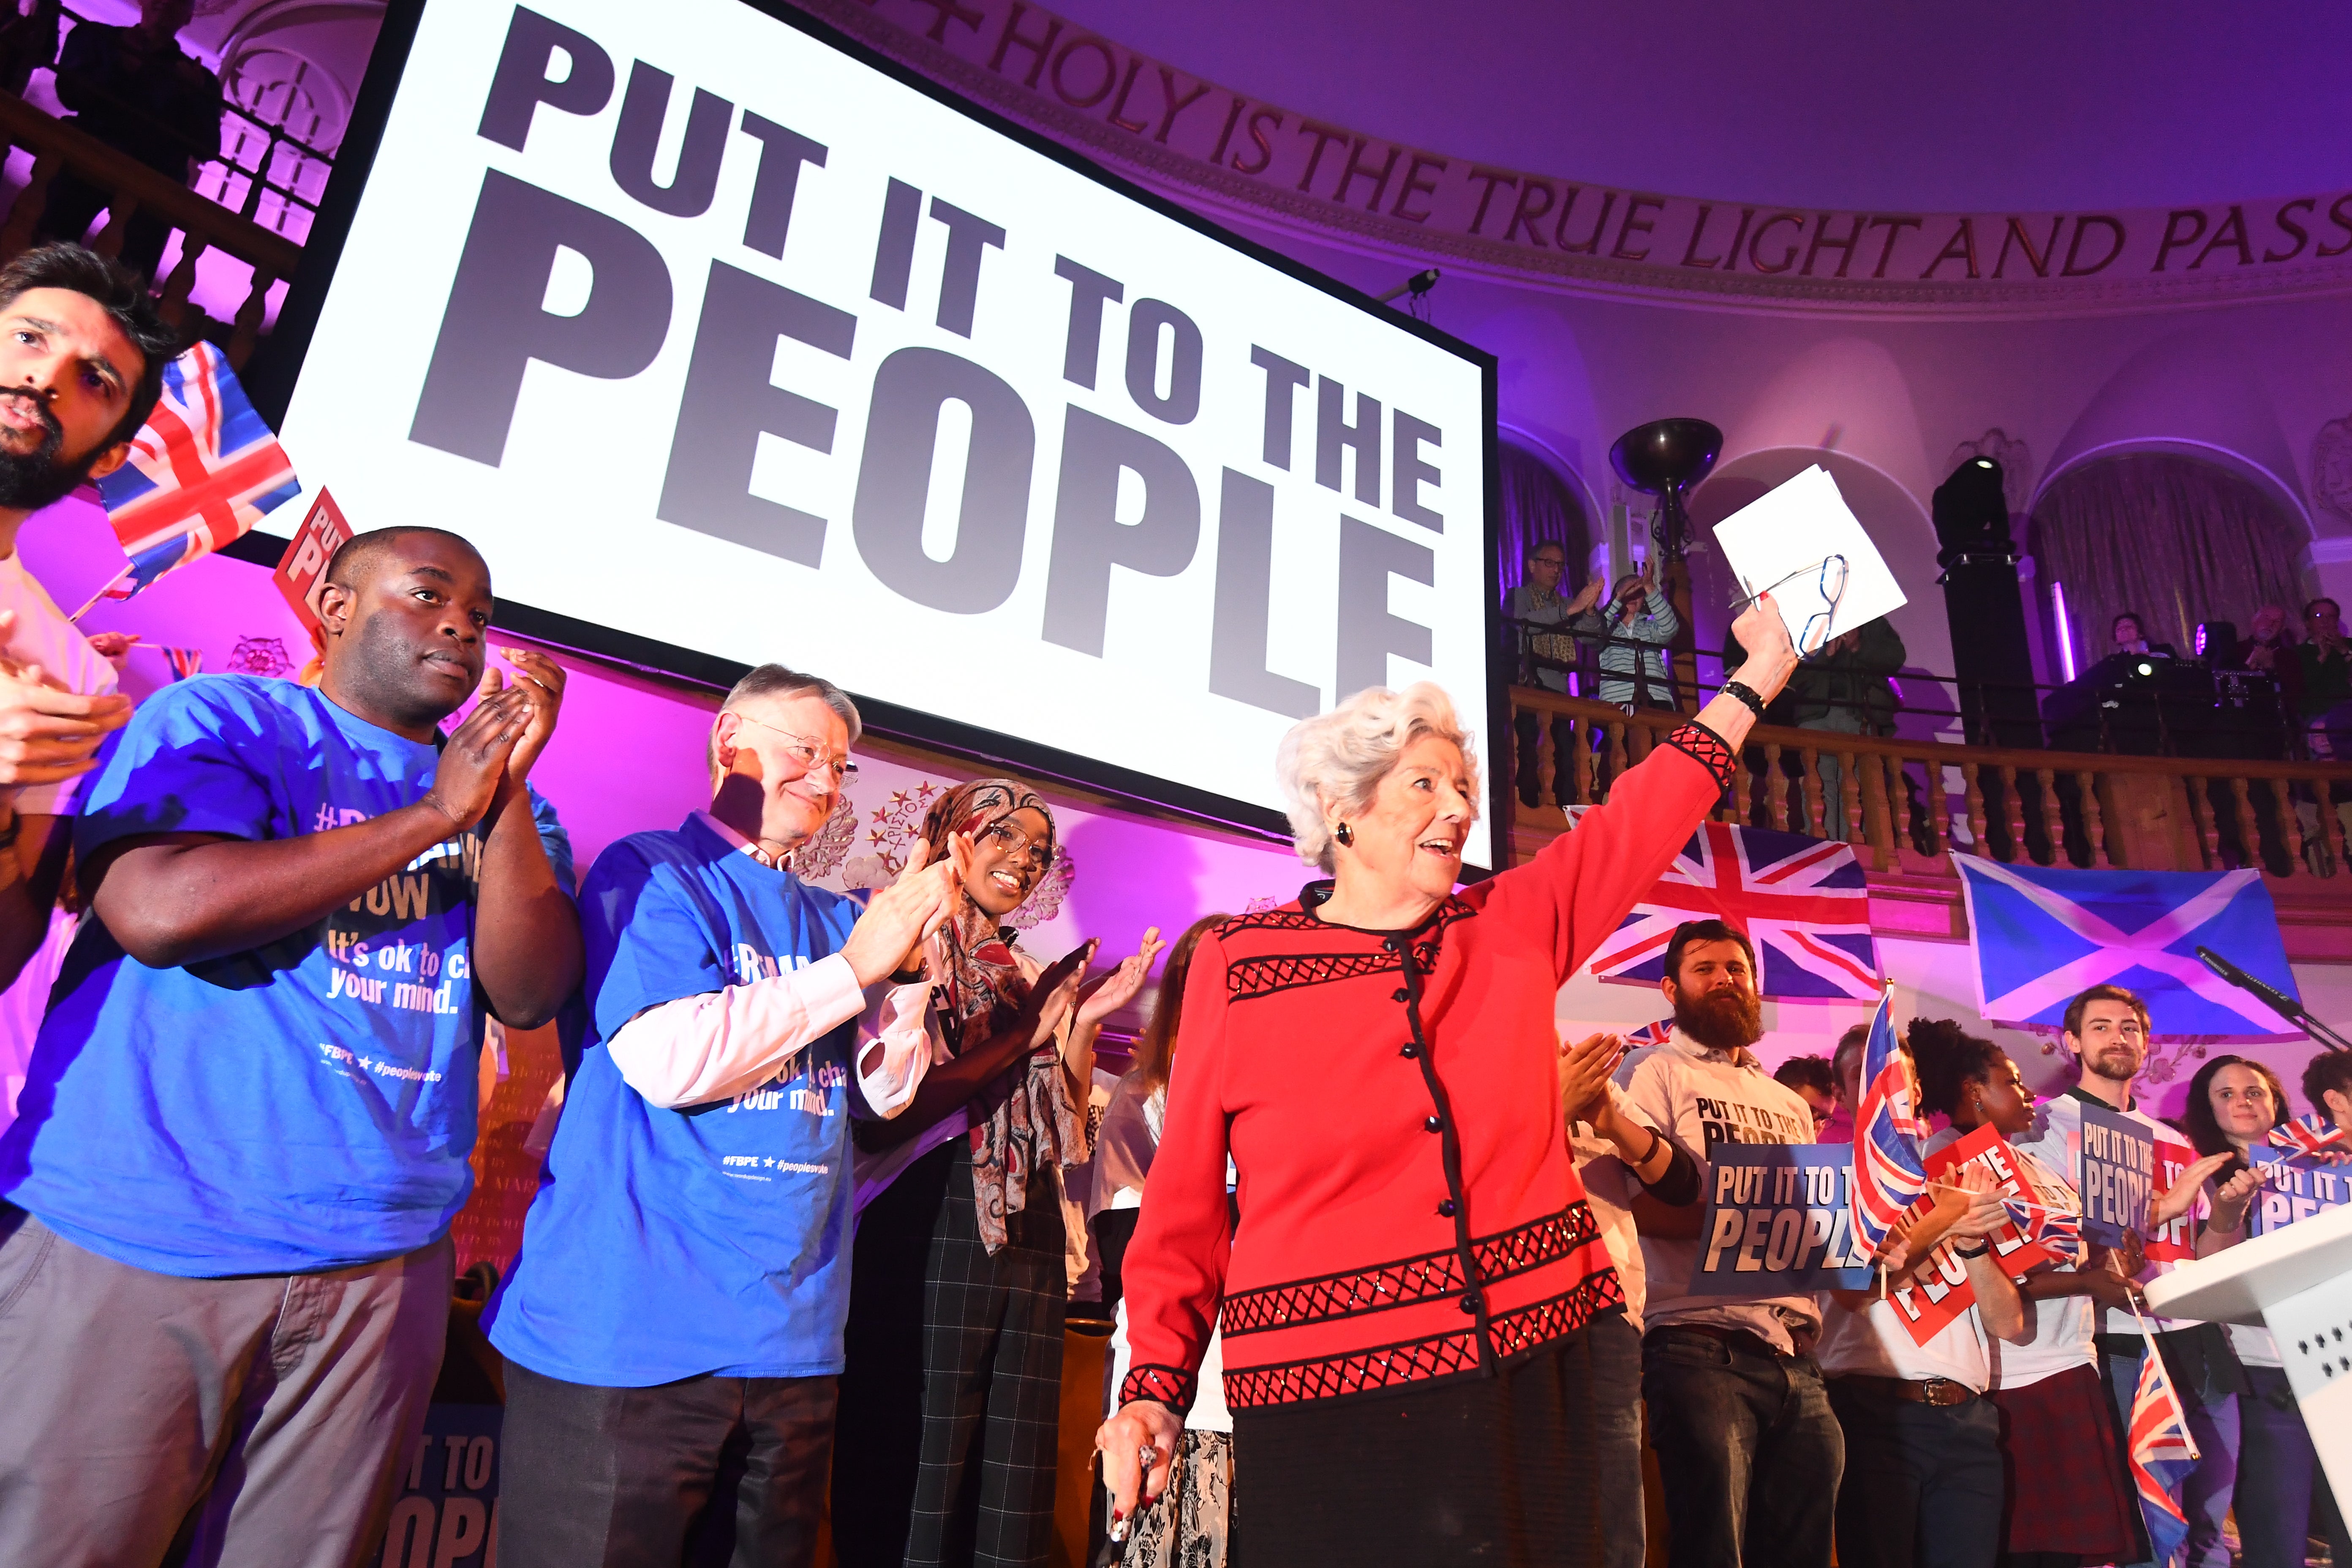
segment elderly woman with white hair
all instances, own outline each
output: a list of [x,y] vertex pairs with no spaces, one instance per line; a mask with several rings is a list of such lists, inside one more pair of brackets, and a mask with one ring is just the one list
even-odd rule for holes
[[[1277,752],[1299,855],[1331,875],[1285,907],[1229,921],[1200,942],[1188,980],[1164,1134],[1124,1272],[1134,1363],[1098,1437],[1118,1521],[1165,1489],[1213,1322],[1220,1327],[1249,1554],[1271,1562],[1597,1563],[1601,1532],[1586,1448],[1592,1405],[1586,1325],[1624,1300],[1575,1173],[1561,1115],[1553,1016],[1557,989],[1650,888],[1731,782],[1740,743],[1796,664],[1780,615],[1767,597],[1740,616],[1737,633],[1752,655],[1720,695],[1617,782],[1611,799],[1525,866],[1454,891],[1480,794],[1466,734],[1440,689],[1370,689],[1290,731]],[[1227,1155],[1239,1172],[1234,1204],[1227,1204]]]

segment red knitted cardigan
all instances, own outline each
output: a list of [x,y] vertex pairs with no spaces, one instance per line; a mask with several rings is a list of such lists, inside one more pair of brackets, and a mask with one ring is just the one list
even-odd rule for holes
[[[1297,902],[1226,922],[1202,942],[1192,963],[1164,1126],[1123,1273],[1135,1363],[1119,1394],[1188,1410],[1213,1314],[1223,1331],[1225,1399],[1236,1411],[1459,1377],[1489,1376],[1623,1300],[1572,1165],[1559,1099],[1554,1006],[1559,987],[1653,885],[1731,782],[1736,756],[1712,731],[1692,722],[1618,780],[1611,799],[1528,863],[1452,896],[1412,931],[1381,932],[1328,923],[1312,912],[1330,885],[1312,885]],[[1229,1152],[1240,1183],[1230,1205],[1225,1183]]]

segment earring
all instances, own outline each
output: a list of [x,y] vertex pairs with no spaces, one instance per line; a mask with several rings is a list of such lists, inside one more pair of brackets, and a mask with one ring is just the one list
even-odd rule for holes
[[1352,846],[1353,835],[1348,824],[1343,820],[1338,824],[1333,831],[1333,837],[1342,846]]

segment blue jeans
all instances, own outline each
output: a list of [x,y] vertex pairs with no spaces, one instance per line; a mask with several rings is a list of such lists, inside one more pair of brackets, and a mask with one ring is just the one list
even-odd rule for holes
[[1843,1435],[1827,1400],[1819,1367],[1810,1356],[1780,1356],[1748,1335],[1729,1342],[1692,1329],[1665,1326],[1649,1331],[1643,1342],[1643,1390],[1671,1525],[1667,1557],[1672,1568],[1826,1568],[1832,1559],[1835,1497],[1845,1459]]
[[2281,1368],[2250,1366],[2244,1369],[2253,1391],[2237,1396],[2242,1438],[2235,1507],[2243,1546],[2243,1568],[2301,1568],[2305,1561],[2307,1531],[2313,1523],[2323,1523],[2337,1564],[2352,1564],[2352,1545],[2314,1450],[2311,1436]]
[[2000,1552],[2004,1488],[1998,1410],[1981,1395],[1953,1406],[1912,1403],[1864,1384],[1832,1378],[1829,1384],[1829,1398],[1844,1434],[1848,1459],[1836,1501],[1839,1568],[1989,1568]]
[[1646,1524],[1642,1459],[1642,1342],[1622,1312],[1611,1311],[1594,1319],[1587,1331],[1591,1364],[1592,1461],[1602,1535],[1601,1568],[1642,1568],[1646,1553]]
[[[2171,1378],[2201,1458],[2184,1481],[2180,1501],[2188,1521],[2188,1537],[2175,1568],[2231,1568],[2231,1556],[2222,1534],[2223,1523],[2230,1512],[2239,1468],[2240,1415],[2237,1397],[2211,1391],[2211,1380],[2175,1375]],[[2112,1352],[2103,1335],[2099,1363],[2127,1440],[2140,1370],[2141,1355]],[[2126,1568],[2153,1568],[2142,1563]],[[2138,1342],[2125,1338],[2126,1347]]]

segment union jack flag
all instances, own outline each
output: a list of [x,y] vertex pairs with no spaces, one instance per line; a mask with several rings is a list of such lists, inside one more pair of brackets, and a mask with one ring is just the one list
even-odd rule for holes
[[1915,1113],[1910,1065],[1901,1051],[1891,1021],[1891,987],[1883,991],[1870,1026],[1861,1076],[1861,1102],[1854,1114],[1853,1175],[1850,1189],[1850,1217],[1855,1237],[1874,1253],[1883,1247],[1890,1232],[1926,1191],[1927,1182],[1920,1149],[1927,1131]]
[[2296,1153],[2339,1161],[2352,1157],[2352,1140],[2326,1115],[2316,1112],[2288,1121],[2272,1129],[2267,1142]]
[[1642,1026],[1630,1032],[1626,1037],[1630,1048],[1653,1047],[1667,1044],[1674,1027],[1674,1019],[1670,1016]]
[[2168,1375],[2155,1342],[2144,1321],[2140,1323],[2145,1346],[2129,1427],[2129,1464],[2151,1548],[2151,1559],[2158,1568],[2168,1568],[2185,1542],[2188,1528],[2185,1513],[2175,1496],[2200,1454],[2188,1428],[2183,1409]]
[[252,528],[266,513],[299,493],[299,484],[285,451],[252,405],[219,349],[201,342],[164,366],[161,401],[131,442],[128,460],[98,486],[128,565],[94,600],[131,598],[169,571],[227,544]]
[[1866,879],[1849,845],[1770,830],[1712,823],[1703,824],[1665,873],[1595,952],[1590,969],[1599,978],[1654,984],[1664,975],[1664,954],[1676,927],[1686,921],[1717,918],[1745,934],[1756,949],[1759,994],[1774,998],[1874,1000],[1880,992],[1879,968],[1870,928]]

